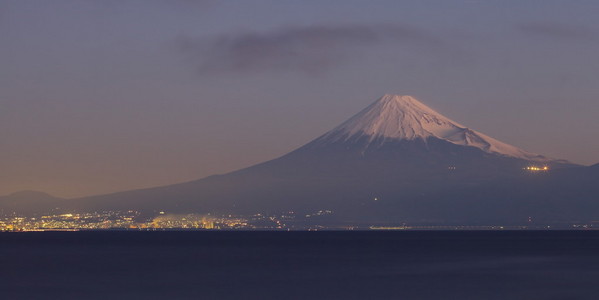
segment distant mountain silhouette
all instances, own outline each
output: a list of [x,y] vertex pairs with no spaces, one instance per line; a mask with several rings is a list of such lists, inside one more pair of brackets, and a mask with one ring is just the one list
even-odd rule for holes
[[63,204],[64,199],[58,198],[43,192],[27,190],[13,193],[5,196],[0,196],[0,212],[8,212],[15,211],[21,213],[27,214],[29,213],[51,211],[59,207]]

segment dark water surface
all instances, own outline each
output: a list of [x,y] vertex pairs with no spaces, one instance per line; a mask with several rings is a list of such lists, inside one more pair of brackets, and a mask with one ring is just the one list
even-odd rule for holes
[[0,234],[0,299],[599,299],[599,231],[488,231],[332,232],[125,232],[41,232]]

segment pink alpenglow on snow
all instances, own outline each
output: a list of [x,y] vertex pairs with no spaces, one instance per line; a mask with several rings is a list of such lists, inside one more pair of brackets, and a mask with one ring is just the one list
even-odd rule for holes
[[388,141],[397,140],[408,140],[436,138],[458,145],[475,147],[489,153],[533,161],[543,162],[554,160],[544,156],[526,151],[495,139],[458,123],[442,115],[411,96],[386,94],[363,110],[323,136],[324,139],[347,139],[365,136],[371,141],[378,140]]

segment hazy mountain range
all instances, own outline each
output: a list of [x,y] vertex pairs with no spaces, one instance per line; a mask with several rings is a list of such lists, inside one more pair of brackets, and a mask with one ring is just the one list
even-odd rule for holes
[[275,213],[285,211],[294,211],[300,214],[321,210],[333,210],[332,219],[345,222],[406,222],[471,224],[520,223],[530,219],[555,222],[599,220],[599,164],[588,167],[576,165],[564,160],[551,158],[523,150],[466,127],[442,115],[410,96],[385,95],[342,124],[307,144],[281,157],[230,173],[179,184],[82,198],[65,200],[34,192],[18,193],[0,198],[0,206],[3,210],[27,213],[46,211],[50,209],[72,211],[123,210],[211,213]]

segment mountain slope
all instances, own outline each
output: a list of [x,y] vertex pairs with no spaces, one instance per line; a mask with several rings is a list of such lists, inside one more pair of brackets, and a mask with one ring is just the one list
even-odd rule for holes
[[[471,199],[480,199],[482,190],[500,182],[518,182],[530,175],[522,168],[540,164],[553,168],[573,166],[564,161],[551,159],[516,148],[468,128],[443,116],[409,96],[385,95],[352,118],[317,139],[282,157],[235,172],[177,185],[88,198],[75,202],[80,209],[98,209],[108,207],[115,209],[136,209],[181,211],[257,213],[289,210],[308,211],[333,208],[338,214],[353,218],[369,210],[370,216],[359,216],[372,219],[397,217],[423,219],[426,215],[440,217],[454,209],[439,210],[452,198],[462,195]],[[463,207],[460,213],[453,212],[454,216],[467,217],[471,207]],[[374,204],[373,198],[384,199]]]
[[[563,220],[599,218],[598,182],[599,175],[589,167],[582,167],[529,152],[496,140],[447,118],[409,96],[385,95],[367,108],[339,126],[294,151],[276,159],[230,173],[174,185],[70,200],[63,203],[63,209],[70,211],[135,210],[151,213],[162,211],[181,213],[249,214],[294,211],[300,215],[324,209],[334,211],[333,218],[341,222],[388,222],[453,223],[466,224],[523,222],[533,215],[536,219]],[[530,171],[526,167],[548,167],[548,171]]]

